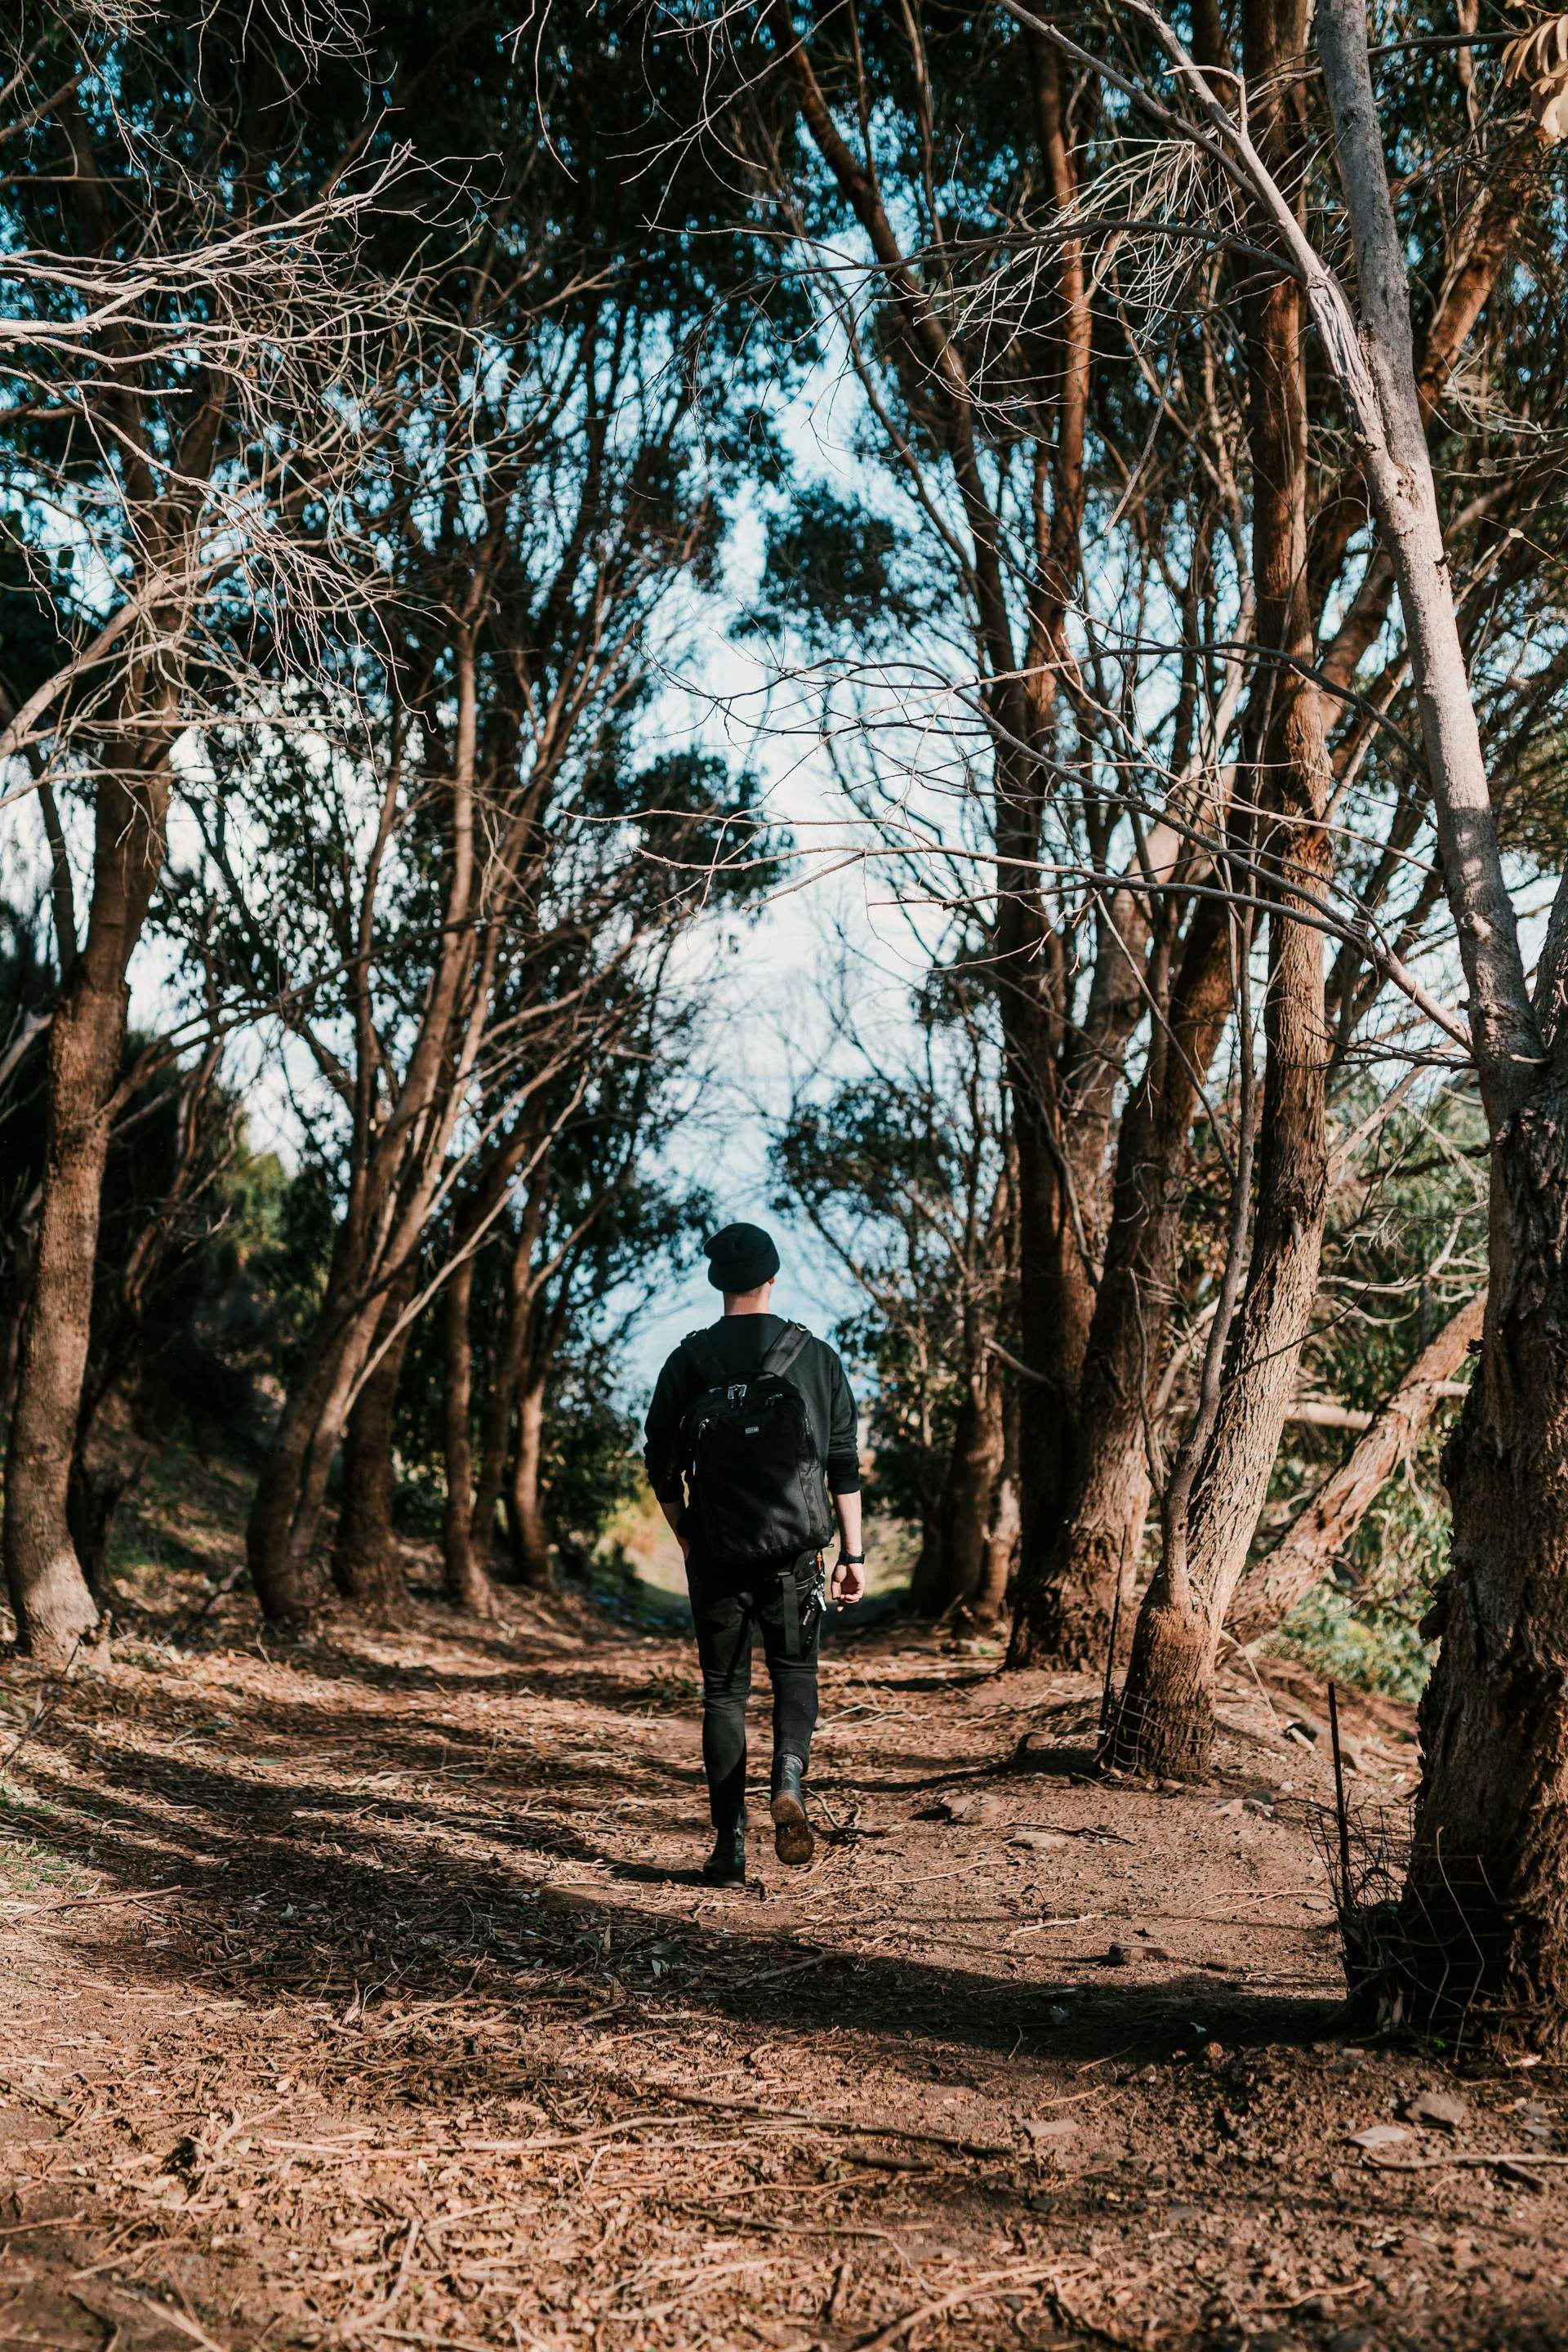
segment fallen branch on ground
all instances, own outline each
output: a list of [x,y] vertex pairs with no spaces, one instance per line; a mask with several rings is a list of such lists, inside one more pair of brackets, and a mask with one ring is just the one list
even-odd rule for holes
[[963,2153],[980,2158],[1008,2158],[1020,2152],[1010,2145],[981,2142],[936,2131],[906,2126],[884,2120],[873,2122],[829,2116],[805,2110],[769,2107],[746,2099],[661,2084],[656,2087],[666,2096],[716,2110],[752,2115],[765,2120],[799,2123],[812,2127],[868,2137],[881,2135],[954,2148]]
[[1062,2274],[1055,2266],[1048,2268],[1011,2269],[983,2274],[980,2278],[921,2305],[860,2342],[855,2352],[890,2352],[919,2326],[930,2319],[991,2295],[1028,2285],[1058,2284]]

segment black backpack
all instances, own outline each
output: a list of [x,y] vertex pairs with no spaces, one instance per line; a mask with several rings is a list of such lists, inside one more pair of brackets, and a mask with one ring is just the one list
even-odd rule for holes
[[827,1542],[834,1527],[824,1473],[802,1394],[783,1377],[811,1337],[803,1326],[791,1323],[770,1346],[756,1371],[747,1379],[730,1375],[699,1333],[683,1341],[684,1349],[708,1385],[688,1408],[681,1423],[681,1447],[702,1554],[716,1564],[730,1567],[815,1553]]

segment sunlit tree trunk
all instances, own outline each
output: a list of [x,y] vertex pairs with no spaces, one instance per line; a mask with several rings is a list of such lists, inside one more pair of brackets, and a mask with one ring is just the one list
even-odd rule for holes
[[1328,348],[1359,436],[1373,506],[1394,566],[1411,656],[1444,874],[1468,985],[1471,1037],[1492,1144],[1489,1295],[1478,1370],[1444,1462],[1453,1511],[1452,1564],[1432,1623],[1443,1643],[1420,1712],[1423,1772],[1404,1902],[1405,1998],[1418,2007],[1518,2030],[1556,2045],[1568,2031],[1568,1027],[1562,1016],[1568,962],[1568,891],[1560,889],[1532,1004],[1498,839],[1477,716],[1467,675],[1417,385],[1405,246],[1394,213],[1372,84],[1364,0],[1321,0],[1319,37],[1357,265],[1360,318],[1322,270],[1312,287]]
[[51,1020],[47,1042],[46,1159],[30,1294],[21,1323],[6,1458],[4,1548],[6,1580],[23,1650],[45,1664],[63,1664],[98,1628],[99,1613],[72,1540],[68,1507],[69,1479],[88,1357],[104,1171],[121,1076],[129,996],[127,972],[163,864],[170,782],[164,741],[153,747],[145,732],[110,750],[96,787],[94,874],[86,936]]
[[1104,1665],[1122,1566],[1135,1551],[1149,1498],[1148,1423],[1173,1307],[1189,1173],[1191,1124],[1231,999],[1226,926],[1216,900],[1201,908],[1189,936],[1168,1017],[1169,1036],[1158,1036],[1121,1120],[1106,1255],[1082,1376],[1074,1479],[1050,1554],[1037,1577],[1021,1576],[1009,1658],[1016,1664],[1055,1663],[1097,1668]]
[[[1314,644],[1306,593],[1307,433],[1303,295],[1294,278],[1282,278],[1249,305],[1249,434],[1253,482],[1253,545],[1260,660],[1279,649],[1253,797],[1268,812],[1256,835],[1259,867],[1270,877],[1269,968],[1263,1024],[1267,1044],[1257,1205],[1244,1300],[1223,1366],[1215,1412],[1186,1496],[1164,1498],[1162,1557],[1140,1612],[1111,1746],[1122,1766],[1187,1776],[1206,1770],[1213,1733],[1213,1676],[1219,1633],[1264,1504],[1316,1296],[1328,1194],[1326,1094],[1331,1046],[1325,1013],[1324,935],[1309,921],[1290,919],[1291,902],[1315,908],[1331,880],[1331,854],[1323,821],[1332,783],[1319,692],[1307,675]],[[1283,184],[1298,189],[1306,149],[1289,79],[1306,48],[1309,0],[1244,0],[1243,19],[1252,138]]]

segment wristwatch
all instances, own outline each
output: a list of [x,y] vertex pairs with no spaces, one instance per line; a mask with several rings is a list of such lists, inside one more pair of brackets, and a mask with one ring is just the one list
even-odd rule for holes
[[865,1554],[851,1554],[841,1550],[838,1559],[838,1565],[865,1565]]

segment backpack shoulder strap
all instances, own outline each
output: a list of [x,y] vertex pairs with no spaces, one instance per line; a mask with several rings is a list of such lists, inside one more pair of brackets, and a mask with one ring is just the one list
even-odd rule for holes
[[794,1364],[812,1337],[809,1331],[801,1324],[791,1322],[772,1344],[763,1358],[759,1370],[762,1374],[782,1375]]
[[725,1384],[729,1377],[724,1366],[708,1343],[706,1333],[699,1331],[684,1336],[680,1347],[706,1386],[721,1386]]

